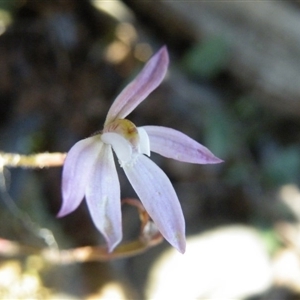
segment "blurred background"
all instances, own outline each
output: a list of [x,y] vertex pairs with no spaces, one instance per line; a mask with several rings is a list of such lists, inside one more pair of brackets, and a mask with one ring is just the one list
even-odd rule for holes
[[[134,77],[148,59],[163,45],[167,45],[170,56],[170,67],[165,81],[128,118],[137,125],[160,125],[178,129],[200,142],[226,162],[219,165],[192,165],[169,160],[153,154],[152,158],[169,176],[179,196],[186,220],[187,234],[187,252],[182,256],[165,242],[137,256],[105,262],[72,263],[67,265],[51,264],[40,256],[29,251],[16,255],[13,250],[4,252],[5,240],[13,241],[27,249],[57,246],[61,249],[104,244],[103,239],[92,223],[85,202],[72,214],[60,219],[55,218],[61,204],[61,167],[39,170],[1,168],[0,253],[0,299],[250,299],[300,299],[300,74],[300,7],[298,1],[222,1],[46,0],[0,0],[0,151],[24,154],[46,152],[67,152],[75,142],[101,129],[109,107],[122,88]],[[135,209],[125,206],[123,210],[124,240],[131,240],[138,236],[140,223]],[[135,196],[123,172],[119,170],[123,198]]]

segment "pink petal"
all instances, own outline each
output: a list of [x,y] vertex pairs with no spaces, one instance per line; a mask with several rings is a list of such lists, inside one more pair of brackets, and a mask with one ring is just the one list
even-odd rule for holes
[[98,155],[101,148],[102,143],[99,136],[94,136],[89,138],[82,140],[78,142],[72,147],[68,153],[64,163],[62,177],[62,191],[63,201],[62,206],[58,214],[58,218],[64,216],[74,211],[80,204],[84,197],[86,185],[90,177],[90,173]]
[[137,107],[162,81],[165,76],[167,69],[169,61],[168,54],[166,47],[162,47],[148,62],[144,67],[137,77],[130,84],[129,83],[115,100],[112,105],[107,115],[105,125],[116,119],[123,119]]
[[176,130],[170,128],[158,126],[143,126],[149,136],[150,142],[150,147],[151,151],[155,152],[163,156],[184,162],[202,164],[213,164],[222,162],[222,160],[213,155],[210,150],[205,147],[197,142],[186,135]]
[[96,226],[105,237],[108,247],[108,251],[111,252],[122,239],[121,207],[120,198],[120,186],[113,156],[112,150],[110,145],[104,145],[101,150],[101,151],[93,168],[91,177],[86,190],[86,200],[93,221]]
[[168,242],[182,253],[185,253],[185,222],[180,204],[174,189],[170,181],[164,172],[153,162],[147,157],[143,155],[139,155],[133,165],[128,165],[124,166],[124,170],[130,182],[144,206],[146,210],[149,214],[162,234]]

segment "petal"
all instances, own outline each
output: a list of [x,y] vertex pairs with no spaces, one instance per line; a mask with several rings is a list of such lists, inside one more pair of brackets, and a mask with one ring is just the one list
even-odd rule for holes
[[62,206],[58,214],[58,218],[64,216],[74,211],[80,204],[83,199],[85,193],[85,189],[88,181],[90,177],[91,170],[96,160],[100,150],[103,144],[98,136],[94,136],[89,138],[82,140],[78,142],[72,147],[68,153],[64,163],[62,177],[62,193],[63,201]]
[[163,156],[184,162],[202,164],[213,164],[222,162],[222,160],[213,155],[210,150],[205,147],[181,132],[170,128],[158,126],[142,126],[148,134],[150,141],[150,147],[151,151],[155,152]]
[[104,145],[101,150],[101,151],[93,168],[91,178],[86,189],[86,200],[93,221],[95,225],[105,238],[108,246],[108,251],[111,252],[122,239],[121,207],[120,198],[120,186],[113,156],[112,150],[110,145]]
[[185,222],[180,204],[174,189],[170,181],[164,172],[153,162],[147,157],[143,155],[139,155],[136,159],[135,164],[124,166],[124,170],[130,182],[144,206],[146,210],[155,223],[158,228],[167,241],[179,251],[184,254],[185,250]]
[[105,125],[117,119],[123,119],[130,113],[152,92],[162,81],[165,76],[167,69],[169,61],[168,54],[166,47],[162,47],[148,62],[144,67],[137,77],[130,84],[129,83],[115,100],[112,105],[108,113],[106,118]]
[[139,136],[139,141],[140,153],[147,154],[145,155],[150,156],[150,142],[149,137],[147,133],[144,128],[140,127],[137,128]]

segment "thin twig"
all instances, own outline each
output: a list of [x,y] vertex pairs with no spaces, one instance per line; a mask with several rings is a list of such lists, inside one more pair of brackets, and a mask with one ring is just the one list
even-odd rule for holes
[[13,167],[34,168],[55,167],[62,166],[66,157],[66,153],[61,153],[57,152],[51,153],[42,153],[30,155],[22,155],[15,153],[10,153],[0,152],[0,166],[2,167],[6,166],[7,167]]
[[63,265],[77,263],[96,261],[107,261],[120,258],[135,256],[144,252],[150,248],[159,244],[164,240],[160,233],[158,233],[147,241],[140,239],[125,243],[117,247],[113,252],[109,253],[105,246],[89,246],[74,248],[72,249],[60,250],[53,248],[40,248],[22,245],[16,242],[0,238],[0,255],[6,257],[17,257],[25,255],[38,255],[50,263],[54,264]]
[[108,252],[106,246],[87,246],[63,250],[59,249],[56,243],[42,248],[19,244],[18,242],[12,241],[6,239],[0,238],[0,256],[9,257],[13,257],[33,255],[38,255],[48,262],[54,264],[65,265],[74,263],[94,261],[105,261],[134,256],[140,254],[153,247],[159,244],[163,241],[163,237],[153,222],[151,221],[149,216],[142,204],[139,200],[131,198],[126,198],[122,200],[122,204],[127,204],[136,207],[138,211],[141,223],[141,229],[140,236],[134,241],[124,243],[115,248],[113,252]]

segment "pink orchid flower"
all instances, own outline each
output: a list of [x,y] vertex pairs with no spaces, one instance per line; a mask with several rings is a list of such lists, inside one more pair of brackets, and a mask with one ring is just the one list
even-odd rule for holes
[[62,183],[63,202],[58,217],[64,216],[74,211],[85,197],[94,224],[106,239],[109,253],[119,244],[122,238],[122,223],[121,219],[120,186],[112,150],[114,150],[119,162],[136,193],[150,216],[165,239],[181,253],[185,253],[185,223],[180,203],[171,182],[163,171],[153,162],[149,158],[151,150],[163,156],[184,162],[200,164],[213,164],[223,162],[219,158],[215,157],[208,149],[182,133],[173,129],[159,126],[149,126],[137,127],[130,121],[124,118],[129,114],[161,83],[166,73],[169,61],[167,49],[163,47],[151,58],[139,74],[121,93],[116,99],[109,110],[104,125],[103,132],[77,142],[69,151],[63,166]]

